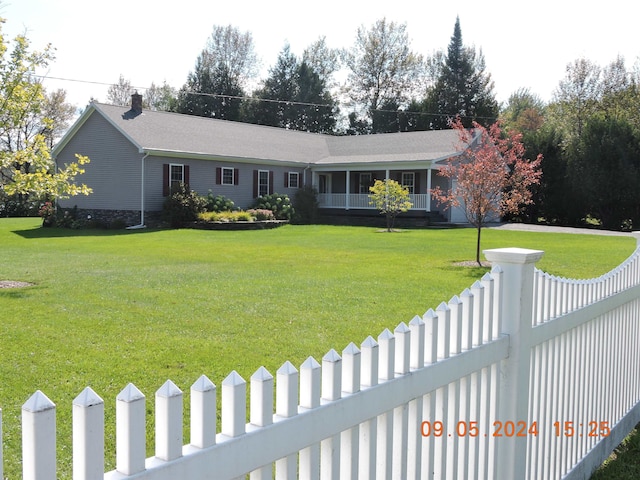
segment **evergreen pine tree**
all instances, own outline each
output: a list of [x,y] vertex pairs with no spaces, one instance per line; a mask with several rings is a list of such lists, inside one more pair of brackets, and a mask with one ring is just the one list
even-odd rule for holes
[[485,61],[481,51],[477,55],[474,48],[468,48],[463,45],[459,18],[457,18],[447,52],[435,85],[429,92],[424,102],[425,107],[436,108],[434,114],[429,123],[429,127],[435,129],[442,129],[449,128],[450,120],[459,115],[464,125],[468,127],[475,121],[484,126],[494,123],[498,115],[499,107],[493,92],[493,82],[490,75],[485,72]]

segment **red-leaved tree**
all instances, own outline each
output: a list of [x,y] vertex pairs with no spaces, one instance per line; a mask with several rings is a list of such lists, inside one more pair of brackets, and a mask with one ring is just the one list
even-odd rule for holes
[[493,124],[487,129],[474,122],[472,129],[466,129],[459,118],[452,122],[452,127],[457,130],[460,142],[458,149],[463,154],[451,159],[438,173],[450,179],[450,188],[446,191],[437,186],[431,192],[437,202],[443,204],[445,208],[458,207],[463,209],[467,219],[477,230],[476,262],[480,265],[480,251],[481,229],[490,221],[494,221],[507,214],[516,214],[526,205],[532,203],[531,187],[539,183],[541,174],[540,167],[542,159],[540,154],[533,162],[524,158],[525,152],[521,134],[513,132],[507,133],[501,129],[499,122]]

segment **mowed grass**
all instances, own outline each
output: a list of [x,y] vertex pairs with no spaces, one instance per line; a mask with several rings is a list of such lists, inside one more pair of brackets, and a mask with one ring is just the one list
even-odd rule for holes
[[[71,402],[88,385],[105,400],[106,444],[106,469],[115,469],[115,396],[131,381],[147,396],[148,455],[154,455],[153,430],[154,392],[169,378],[185,392],[184,405],[188,408],[189,386],[204,373],[217,385],[234,369],[246,380],[262,365],[273,374],[287,360],[298,366],[310,355],[318,360],[333,347],[340,353],[351,341],[359,345],[369,334],[375,338],[386,328],[393,329],[456,295],[482,276],[487,269],[456,267],[454,263],[475,258],[475,231],[471,229],[435,230],[410,230],[391,234],[364,227],[287,226],[272,230],[234,232],[190,230],[78,231],[39,228],[40,219],[0,219],[0,279],[33,282],[32,288],[0,289],[0,406],[3,418],[5,477],[20,478],[20,406],[39,388],[57,405],[59,478],[71,478]],[[590,278],[608,272],[632,253],[636,246],[633,238],[484,230],[482,248],[517,247],[540,249],[546,252],[538,266],[549,273],[576,278]],[[185,414],[185,442],[188,442],[188,418]]]

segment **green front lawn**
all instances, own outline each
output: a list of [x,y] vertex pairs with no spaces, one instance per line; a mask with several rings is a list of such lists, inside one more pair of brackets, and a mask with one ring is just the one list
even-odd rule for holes
[[[80,231],[39,228],[40,219],[0,219],[0,280],[18,280],[36,284],[24,289],[0,289],[1,334],[0,363],[0,406],[3,420],[5,476],[18,479],[21,437],[19,430],[21,406],[35,390],[40,389],[57,405],[59,477],[70,477],[71,435],[71,401],[88,385],[105,399],[107,468],[113,469],[115,460],[115,396],[131,381],[147,396],[148,424],[148,455],[153,455],[153,394],[169,378],[187,394],[191,385],[203,372],[217,385],[234,369],[247,380],[262,364],[273,374],[286,359],[299,366],[310,354],[318,360],[332,347],[339,352],[352,341],[359,344],[364,340],[439,305],[479,279],[486,269],[454,267],[453,263],[475,258],[475,231],[471,229],[437,230],[413,230],[390,234],[363,227],[287,226],[272,230],[234,232],[193,230]],[[546,250],[539,267],[557,275],[581,278],[597,276],[616,266],[636,248],[633,238],[485,230],[482,248],[519,247]]]

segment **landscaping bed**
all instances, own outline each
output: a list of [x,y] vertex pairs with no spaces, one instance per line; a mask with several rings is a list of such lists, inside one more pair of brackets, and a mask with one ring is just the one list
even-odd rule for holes
[[185,226],[189,228],[212,230],[250,230],[271,229],[276,228],[289,223],[289,220],[265,220],[261,221],[258,220],[254,221],[235,221],[231,222],[217,221],[201,221],[191,222]]

